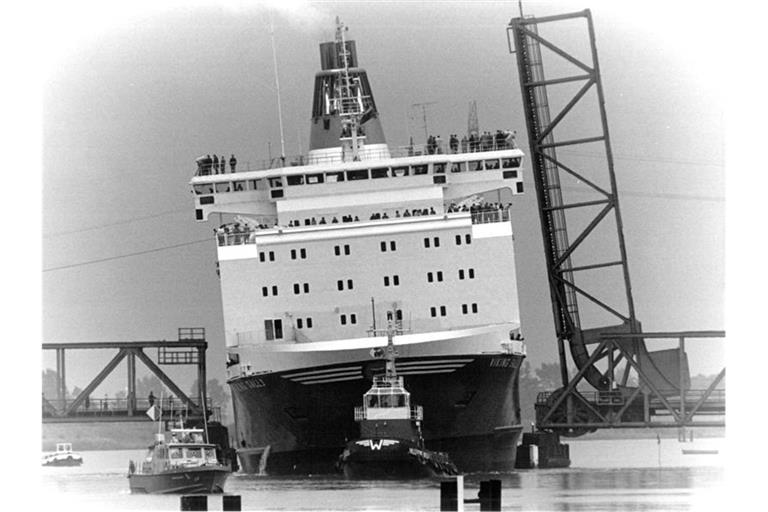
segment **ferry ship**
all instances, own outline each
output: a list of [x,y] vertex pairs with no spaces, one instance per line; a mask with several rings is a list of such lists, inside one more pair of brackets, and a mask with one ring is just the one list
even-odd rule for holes
[[445,144],[430,139],[429,144],[392,148],[387,145],[367,73],[358,65],[356,41],[346,39],[346,27],[337,20],[335,40],[320,44],[321,70],[315,75],[309,153],[294,159],[279,158],[245,170],[207,157],[197,159],[197,171],[192,180],[197,221],[219,220],[215,232],[227,353],[227,380],[232,392],[237,449],[243,471],[276,474],[330,473],[348,441],[359,437],[359,428],[350,412],[386,366],[381,349],[387,344],[386,336],[379,335],[390,314],[407,333],[397,338],[397,374],[403,377],[415,403],[423,404],[425,447],[448,454],[462,472],[513,470],[516,447],[521,431],[517,373],[526,353],[520,330],[513,232],[509,206],[500,200],[523,193],[522,166],[523,154],[509,137],[483,136]]

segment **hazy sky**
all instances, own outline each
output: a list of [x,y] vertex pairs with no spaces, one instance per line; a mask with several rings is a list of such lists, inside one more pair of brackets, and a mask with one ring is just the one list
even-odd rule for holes
[[[268,157],[268,141],[276,155],[280,144],[266,3],[254,8],[247,2],[172,2],[159,9],[148,4],[108,11],[92,3],[87,10],[53,8],[61,27],[82,27],[49,35],[45,45],[46,70],[43,82],[42,335],[44,342],[175,339],[177,326],[202,326],[209,332],[209,373],[223,381],[223,326],[211,223],[196,223],[189,183],[198,154],[236,154],[241,165]],[[584,2],[524,2],[525,13],[539,16],[592,8],[637,315],[646,331],[724,329],[724,217],[725,202],[723,81],[711,64],[724,56],[713,34],[715,16],[692,3]],[[524,151],[528,152],[515,57],[508,52],[506,26],[519,12],[515,2],[330,3],[279,3],[273,14],[288,155],[307,150],[314,73],[319,70],[318,43],[331,39],[337,14],[349,27],[349,37],[356,40],[360,65],[367,70],[389,145],[405,145],[410,135],[423,138],[423,126],[409,118],[412,103],[435,102],[428,110],[429,132],[444,136],[466,131],[469,101],[477,100],[480,129],[515,128]],[[556,346],[533,183],[526,165],[527,194],[516,201],[513,209],[522,324],[532,365],[556,359]],[[693,372],[714,373],[722,366],[722,344],[701,345],[691,349]],[[68,374],[68,385],[84,387],[112,354],[103,353]],[[573,149],[575,162],[588,163],[595,159],[596,149]],[[582,34],[567,30],[559,37],[586,48],[588,43]],[[111,393],[125,386],[123,369],[104,387]],[[44,357],[43,366],[55,367],[54,357]]]

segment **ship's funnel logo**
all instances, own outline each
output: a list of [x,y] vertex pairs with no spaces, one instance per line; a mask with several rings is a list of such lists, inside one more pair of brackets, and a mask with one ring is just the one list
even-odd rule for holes
[[391,446],[398,444],[398,441],[394,440],[381,439],[377,440],[365,439],[367,440],[357,441],[356,444],[369,447],[372,450],[376,451],[381,450],[382,446],[386,447]]

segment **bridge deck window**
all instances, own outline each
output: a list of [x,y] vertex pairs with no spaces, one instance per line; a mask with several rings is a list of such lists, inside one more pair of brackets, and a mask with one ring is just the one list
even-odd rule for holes
[[307,175],[306,180],[307,184],[319,184],[324,182],[324,176],[321,172],[320,174],[313,174]]
[[408,176],[409,172],[409,170],[407,166],[402,166],[404,167],[396,167],[392,168],[392,175],[393,177],[397,177]]
[[490,170],[499,168],[499,162],[496,158],[491,160],[485,160],[485,168]]
[[482,162],[483,161],[472,161],[468,163],[470,171],[479,171],[483,169]]
[[216,183],[215,186],[215,191],[218,193],[225,193],[230,191],[230,184],[229,182],[225,182],[223,183]]
[[360,180],[364,179],[368,179],[368,169],[363,169],[365,170],[361,170],[347,171],[346,176],[348,181]]
[[446,163],[436,163],[434,164],[433,165],[433,172],[437,174],[440,174],[445,173]]
[[388,177],[388,168],[377,168],[371,170],[371,178],[373,179],[384,178]]
[[341,172],[327,172],[325,176],[326,178],[326,182],[343,182],[344,180],[344,173],[343,171]]
[[292,176],[287,176],[287,183],[289,186],[298,185],[302,185],[304,182],[304,176],[302,175],[290,175]]
[[514,168],[519,167],[521,159],[519,158],[502,158],[501,162],[503,168]]
[[413,171],[414,175],[420,175],[427,174],[428,172],[428,167],[425,163],[424,165],[414,165],[413,167]]

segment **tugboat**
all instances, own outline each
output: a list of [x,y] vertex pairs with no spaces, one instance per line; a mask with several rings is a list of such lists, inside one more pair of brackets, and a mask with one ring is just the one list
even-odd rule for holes
[[384,478],[411,479],[444,477],[459,474],[458,470],[447,454],[426,449],[421,430],[423,411],[422,406],[410,406],[410,393],[405,389],[403,377],[397,375],[395,360],[396,353],[393,342],[394,334],[402,334],[400,321],[393,329],[392,314],[388,311],[387,318],[388,324],[387,331],[388,343],[385,349],[372,349],[372,355],[386,358],[385,375],[373,375],[373,386],[363,395],[363,406],[354,408],[355,419],[360,425],[360,439],[348,442],[338,461],[338,465],[348,479],[380,479]]
[[81,455],[72,451],[72,447],[71,443],[57,443],[56,448],[56,452],[43,455],[42,464],[44,466],[79,466],[83,464],[83,459]]
[[169,432],[155,434],[155,442],[149,448],[145,460],[137,467],[134,461],[130,460],[128,478],[131,493],[158,494],[180,493],[189,494],[205,494],[222,493],[226,480],[231,472],[231,464],[220,462],[217,457],[216,445],[206,442],[203,428],[180,428],[172,428]]

